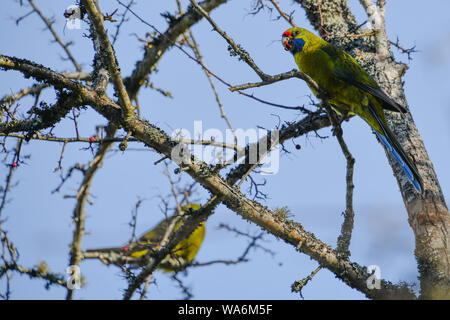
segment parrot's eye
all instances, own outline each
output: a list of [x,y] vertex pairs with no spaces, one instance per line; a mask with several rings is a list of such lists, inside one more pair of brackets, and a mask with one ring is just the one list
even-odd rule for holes
[[293,31],[292,33],[292,37],[296,37],[299,33],[298,31]]

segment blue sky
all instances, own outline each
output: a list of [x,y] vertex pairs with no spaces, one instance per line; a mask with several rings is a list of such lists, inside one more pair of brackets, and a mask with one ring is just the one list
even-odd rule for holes
[[[448,74],[450,70],[450,25],[447,14],[450,9],[450,1],[436,1],[426,5],[420,1],[388,1],[386,16],[388,36],[395,41],[397,36],[404,47],[417,46],[411,62],[394,49],[395,55],[410,66],[404,78],[406,95],[413,117],[422,136],[446,198],[450,196],[450,143]],[[391,281],[416,281],[417,273],[414,255],[414,239],[397,185],[383,150],[366,124],[359,118],[343,124],[344,136],[356,160],[354,204],[356,216],[351,259],[361,264],[380,266],[382,277]],[[75,194],[81,178],[77,175],[63,187],[60,193],[50,193],[60,182],[59,173],[54,173],[61,150],[62,144],[32,141],[24,146],[21,154],[33,156],[15,171],[14,181],[19,183],[10,194],[11,201],[3,210],[4,227],[19,250],[21,265],[32,266],[45,259],[52,271],[65,273],[73,227],[70,221],[75,202],[62,196]],[[345,206],[345,160],[335,139],[318,139],[312,134],[285,143],[290,154],[281,156],[279,173],[272,176],[255,176],[258,181],[268,180],[263,190],[270,196],[264,203],[270,208],[289,206],[294,218],[326,243],[335,246]],[[152,165],[159,157],[154,151],[129,151],[110,154],[94,179],[91,199],[94,204],[87,207],[86,234],[82,248],[121,245],[129,239],[131,212],[138,198],[145,198],[138,217],[137,233],[145,231],[163,217],[158,208],[159,196],[170,194],[170,185],[163,175],[164,165]],[[263,245],[275,252],[275,257],[258,250],[251,252],[250,262],[234,266],[217,265],[189,270],[184,280],[197,299],[297,299],[299,294],[291,293],[290,284],[306,276],[317,267],[316,263],[268,234]],[[174,99],[169,99],[150,89],[142,89],[139,98],[142,116],[169,133],[180,126],[193,131],[194,120],[202,120],[204,130],[210,128],[227,129],[201,68],[174,47],[164,55],[151,79],[156,86],[172,92]],[[282,32],[290,26],[266,11],[254,16],[248,14],[251,1],[231,1],[213,12],[212,17],[232,37],[246,49],[264,72],[274,74],[290,70],[296,66],[292,57],[282,49],[279,41]],[[0,14],[0,29],[4,30],[0,53],[29,59],[60,71],[73,71],[71,64],[61,59],[64,54],[35,13],[16,25],[15,19],[29,11],[14,1],[6,1]],[[208,221],[205,241],[197,257],[198,261],[237,258],[247,246],[247,240],[216,228],[222,221],[251,234],[261,232],[259,228],[245,221],[222,205]],[[192,27],[207,66],[224,79],[234,84],[257,81],[257,76],[246,64],[229,55],[226,42],[214,32],[205,20]],[[302,118],[296,112],[272,108],[228,91],[226,87],[216,82],[226,112],[235,128],[274,128],[278,123],[277,115],[285,122]],[[74,295],[79,299],[119,299],[126,285],[117,268],[107,267],[96,261],[84,261],[80,266],[88,284]],[[71,51],[86,71],[90,71],[93,57],[92,43],[82,35],[87,30],[70,30],[64,27],[63,11],[72,1],[41,0],[35,2],[45,14],[56,17],[55,28],[64,41],[75,41]],[[127,77],[143,54],[142,45],[132,33],[142,38],[149,29],[130,15],[130,20],[122,29],[115,49],[122,73]],[[363,295],[346,286],[327,270],[322,270],[303,291],[305,299],[360,299]],[[303,81],[293,79],[249,91],[261,98],[286,105],[308,104],[310,92]],[[63,299],[66,293],[60,287],[45,291],[43,282],[14,274],[12,282],[12,299]],[[162,31],[168,26],[159,13],[176,9],[176,1],[152,2],[140,1],[133,9]],[[156,272],[157,286],[150,286],[148,297],[155,299],[175,299],[183,296],[166,274]],[[18,73],[0,72],[0,97],[32,84]],[[70,144],[66,149],[62,165],[66,170],[76,163],[86,163],[93,155],[80,144]],[[85,137],[95,134],[95,126],[107,123],[91,109],[83,110],[79,123],[80,134]],[[297,25],[311,29],[303,10],[289,1],[279,1],[288,13],[295,9],[294,17]],[[73,123],[64,119],[53,131],[57,136],[74,136]],[[349,1],[359,23],[365,22],[365,16],[357,0]],[[114,1],[101,1],[105,13],[123,9]],[[41,97],[51,103],[55,96],[53,90],[46,90]],[[209,195],[199,187],[197,197],[203,203]],[[20,101],[25,110],[32,102],[30,98]],[[1,177],[5,177],[9,167],[0,166]],[[329,129],[319,131],[322,136],[330,136]],[[8,147],[14,146],[14,139],[8,139]],[[143,149],[142,145],[136,144],[129,147]],[[301,150],[295,150],[295,144],[301,144]],[[189,182],[190,178],[183,176],[183,181]],[[4,290],[4,278],[0,286]]]

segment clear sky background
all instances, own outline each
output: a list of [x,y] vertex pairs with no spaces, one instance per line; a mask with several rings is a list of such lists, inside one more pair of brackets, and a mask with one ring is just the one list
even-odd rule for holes
[[[386,19],[388,35],[394,42],[398,37],[403,47],[417,46],[412,62],[394,49],[397,58],[410,66],[404,78],[406,94],[410,109],[421,134],[447,200],[450,195],[450,108],[449,76],[450,72],[450,1],[437,0],[425,3],[416,1],[387,1]],[[417,283],[417,270],[414,255],[414,238],[397,184],[382,148],[367,125],[359,118],[343,124],[344,136],[356,161],[354,181],[355,226],[351,246],[352,260],[364,265],[379,265],[383,278],[393,282],[402,281]],[[51,193],[60,183],[60,173],[54,173],[63,144],[32,141],[24,145],[22,155],[32,155],[15,172],[13,181],[18,183],[9,195],[10,202],[2,213],[3,225],[19,250],[21,265],[32,266],[45,259],[52,271],[65,273],[73,227],[70,221],[75,202],[62,196],[75,194],[80,181],[77,174],[57,193]],[[312,135],[285,142],[290,154],[281,156],[279,173],[265,177],[268,183],[261,189],[270,196],[264,203],[270,208],[288,206],[293,214],[293,218],[323,241],[335,247],[345,207],[345,159],[334,137],[322,140]],[[112,152],[94,178],[91,198],[93,205],[87,205],[86,235],[83,240],[83,248],[122,245],[129,239],[131,212],[139,196],[146,199],[139,212],[137,230],[140,234],[163,218],[158,208],[159,197],[170,194],[170,186],[163,174],[164,166],[152,164],[161,157],[153,151]],[[266,235],[262,244],[277,254],[272,256],[260,250],[251,251],[250,262],[232,266],[217,265],[190,269],[186,277],[181,277],[197,299],[297,299],[299,294],[291,293],[290,286],[294,281],[305,278],[318,264],[271,235]],[[139,98],[143,117],[170,133],[176,128],[182,127],[192,131],[195,120],[202,120],[204,130],[210,128],[226,129],[203,71],[175,47],[164,55],[151,79],[155,86],[171,91],[174,99],[168,99],[152,89],[142,89]],[[225,31],[247,50],[261,69],[268,74],[284,72],[296,67],[291,55],[281,48],[280,36],[289,25],[266,10],[255,16],[248,14],[253,1],[234,0],[213,11],[212,16]],[[14,20],[30,11],[13,0],[3,2],[0,17],[0,53],[32,60],[59,71],[74,71],[70,63],[61,59],[64,53],[35,13],[16,24]],[[259,228],[245,221],[222,205],[208,221],[205,241],[197,257],[199,262],[237,258],[247,246],[248,240],[216,228],[222,222],[252,234],[260,232]],[[207,66],[224,79],[234,84],[257,81],[257,76],[246,64],[229,55],[225,41],[214,32],[205,20],[192,27]],[[302,115],[291,111],[276,109],[230,92],[221,83],[216,83],[227,114],[235,128],[274,128],[278,123],[277,115],[284,121],[298,120]],[[120,299],[126,284],[116,267],[106,267],[97,261],[83,261],[80,268],[88,284],[74,294],[76,299]],[[90,71],[93,55],[92,42],[83,36],[86,25],[80,31],[64,28],[63,10],[73,1],[35,0],[43,13],[56,19],[54,27],[64,41],[73,41],[72,52],[85,71]],[[149,29],[130,15],[130,20],[122,29],[115,49],[123,75],[127,77],[143,54],[142,45],[132,33],[144,38]],[[305,299],[361,299],[363,295],[349,288],[326,270],[321,270],[303,291]],[[296,78],[251,91],[260,98],[287,105],[308,104],[309,91],[305,83]],[[45,290],[43,281],[14,274],[12,281],[12,299],[63,299],[66,291],[55,287]],[[176,9],[176,1],[140,1],[132,9],[162,31],[168,26],[159,13]],[[148,297],[155,299],[178,299],[183,295],[170,278],[159,271],[155,274],[158,284],[150,287]],[[11,70],[0,74],[0,97],[34,83]],[[66,149],[63,164],[65,171],[77,162],[85,163],[93,157],[83,144],[69,144]],[[88,108],[79,119],[80,133],[83,137],[95,135],[95,125],[105,125],[106,121]],[[297,25],[312,29],[303,10],[291,1],[279,1],[287,13],[295,10],[294,17]],[[63,120],[52,132],[59,136],[75,136],[71,120]],[[359,23],[365,22],[366,17],[357,0],[349,1]],[[116,1],[100,1],[105,13],[124,10]],[[53,102],[55,95],[51,89],[41,95],[47,103]],[[202,204],[209,196],[199,186],[197,197]],[[0,165],[1,182],[5,179],[9,168],[4,164]],[[20,101],[25,110],[33,103],[31,98]],[[12,149],[15,140],[9,137],[7,144]],[[319,132],[323,137],[331,134],[325,129]],[[5,290],[5,280],[0,279],[0,289]],[[262,176],[255,175],[258,182],[264,181]],[[144,148],[139,143],[129,148]],[[295,150],[295,144],[301,144],[301,150]],[[186,184],[191,179],[183,175]],[[109,31],[116,31],[109,23]]]

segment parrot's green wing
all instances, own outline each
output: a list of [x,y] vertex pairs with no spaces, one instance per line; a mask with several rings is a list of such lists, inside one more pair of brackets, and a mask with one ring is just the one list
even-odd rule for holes
[[397,103],[383,92],[378,85],[349,54],[329,44],[320,48],[329,55],[334,62],[334,75],[340,79],[350,84],[363,90],[379,100],[383,108],[392,111],[404,113],[407,112],[405,108]]
[[[179,215],[176,214],[161,221],[157,226],[143,234],[137,241],[129,243],[125,246],[119,247],[95,249],[86,250],[85,254],[85,258],[98,258],[109,263],[108,257],[104,256],[99,257],[98,253],[116,253],[122,255],[123,259],[116,259],[114,263],[119,264],[129,263],[130,264],[138,265],[146,261],[142,261],[150,250],[156,249],[166,234],[169,227]],[[194,259],[203,241],[205,234],[205,223],[201,222],[200,224],[187,238],[180,241],[171,254],[167,255],[158,267],[167,272],[171,272],[179,269]],[[189,210],[195,211],[201,208],[201,205],[191,203],[180,208],[183,213]],[[173,230],[174,231],[181,227],[183,223],[182,221],[177,221]],[[88,254],[96,254],[93,256]]]
[[[144,243],[148,243],[148,242],[152,243],[159,242],[163,238],[165,234],[167,229],[175,218],[175,215],[167,218],[160,222],[157,226],[143,234],[139,239],[138,242]],[[194,211],[198,210],[201,206],[197,204],[191,203],[180,208],[183,212],[190,209]],[[176,223],[175,230],[179,228],[181,225],[180,223]]]
[[144,243],[151,242],[159,242],[164,236],[167,229],[173,220],[174,218],[173,216],[167,218],[159,223],[157,226],[143,234],[139,239],[138,242]]

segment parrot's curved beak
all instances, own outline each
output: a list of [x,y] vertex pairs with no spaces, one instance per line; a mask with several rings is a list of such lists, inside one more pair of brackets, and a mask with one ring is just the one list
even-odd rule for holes
[[289,37],[285,35],[283,35],[282,40],[282,44],[285,50],[287,51],[291,51],[293,47],[291,41],[290,37]]

